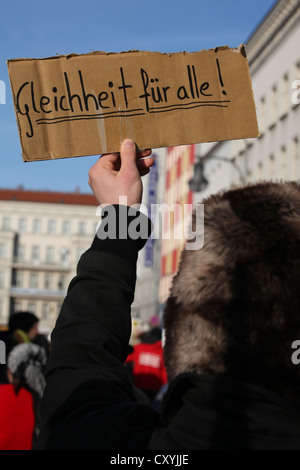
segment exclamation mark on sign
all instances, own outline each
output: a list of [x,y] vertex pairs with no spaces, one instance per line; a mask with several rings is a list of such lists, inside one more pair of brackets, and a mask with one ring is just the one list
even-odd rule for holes
[[[219,61],[220,60],[216,59],[218,69],[219,79],[221,86],[224,87],[224,85],[221,72]],[[222,90],[222,94],[224,95],[228,95],[227,94],[225,90]]]

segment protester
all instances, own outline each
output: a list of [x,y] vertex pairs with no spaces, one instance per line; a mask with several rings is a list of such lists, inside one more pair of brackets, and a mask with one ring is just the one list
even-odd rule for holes
[[0,386],[0,450],[31,450],[33,446],[33,441],[35,422],[33,398],[30,392],[23,387],[17,387],[13,384],[7,383],[2,383]]
[[[47,384],[42,402],[42,427],[38,448],[49,449],[99,449],[122,450],[152,449],[156,450],[221,449],[236,450],[259,449],[300,449],[300,369],[291,362],[291,344],[300,336],[300,186],[295,183],[262,183],[234,189],[205,199],[205,238],[203,249],[184,251],[164,312],[165,344],[165,361],[169,382],[161,416],[152,408],[136,402],[125,365],[131,328],[130,307],[134,297],[137,255],[145,240],[132,237],[112,239],[96,236],[89,250],[79,259],[77,275],[71,283],[52,337],[51,352],[47,368]],[[126,222],[140,227],[144,222],[141,216],[118,204],[119,196],[126,196],[129,206],[141,202],[142,187],[140,175],[151,165],[151,160],[136,159],[136,150],[131,140],[124,140],[120,154],[103,155],[90,171],[90,185],[100,204],[113,204],[116,215],[132,214]]]
[[[30,342],[35,341],[39,333],[38,327],[39,325],[39,319],[36,315],[31,312],[27,311],[15,312],[9,319],[7,330],[2,332],[0,338],[5,343],[6,347],[6,357],[8,357],[11,350],[17,345],[25,342],[26,343]],[[6,364],[0,364],[0,383],[7,383],[7,379]]]
[[33,406],[35,419],[35,423],[33,439],[33,447],[35,446],[39,434],[40,426],[40,419],[39,406],[45,387],[45,378],[44,373],[47,360],[47,352],[44,347],[30,342],[20,344],[14,347],[8,358],[8,374],[10,378],[10,382],[23,387],[31,393],[33,398]]
[[0,384],[0,450],[32,450],[35,446],[39,432],[39,403],[43,393],[45,385],[44,370],[47,358],[44,348],[29,342],[25,342],[14,347],[9,354],[7,364],[7,372],[8,384]]
[[152,402],[157,394],[167,382],[167,376],[164,364],[162,343],[161,338],[161,331],[160,327],[156,326],[145,332],[140,335],[140,342],[133,347],[133,351],[127,356],[126,364],[132,364],[132,372],[134,385],[145,393],[149,397]]

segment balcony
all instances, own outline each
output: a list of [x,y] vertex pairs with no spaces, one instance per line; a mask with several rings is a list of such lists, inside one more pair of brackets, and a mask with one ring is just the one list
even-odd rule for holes
[[14,256],[13,260],[12,267],[17,269],[32,270],[39,271],[62,272],[69,273],[72,268],[71,263],[67,261],[59,262],[51,260],[42,260],[22,259]]
[[66,295],[66,290],[58,290],[44,289],[40,289],[16,287],[10,287],[10,295],[14,297],[19,297],[38,300],[50,299],[53,300],[62,300]]

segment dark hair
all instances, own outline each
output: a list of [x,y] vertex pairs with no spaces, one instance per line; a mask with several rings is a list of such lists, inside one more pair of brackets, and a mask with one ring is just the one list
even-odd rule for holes
[[39,318],[31,312],[27,311],[23,311],[21,312],[17,312],[15,313],[10,317],[8,326],[10,331],[13,331],[19,329],[27,333],[32,327],[32,326],[38,322],[39,322]]

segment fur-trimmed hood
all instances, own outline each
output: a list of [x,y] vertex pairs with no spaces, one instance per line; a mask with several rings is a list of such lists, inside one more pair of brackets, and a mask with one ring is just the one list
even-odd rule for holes
[[181,373],[190,372],[219,374],[264,386],[285,396],[300,396],[300,366],[295,366],[291,360],[293,340],[300,339],[300,186],[294,182],[286,183],[265,182],[230,190],[210,197],[204,201],[204,244],[201,250],[187,250],[183,252],[178,272],[174,279],[169,298],[166,304],[164,316],[165,336],[165,361],[170,380]]

